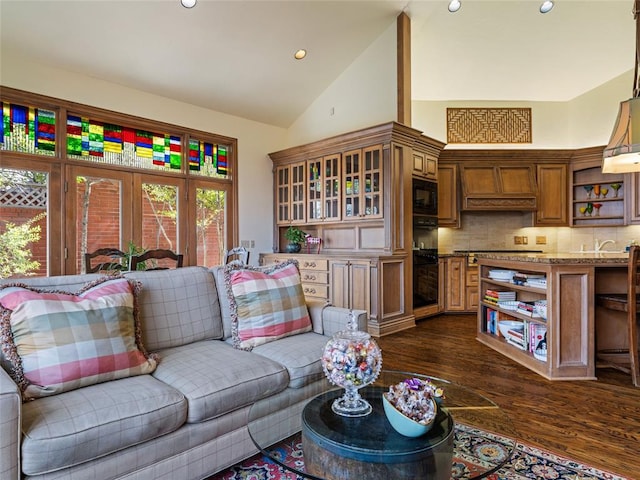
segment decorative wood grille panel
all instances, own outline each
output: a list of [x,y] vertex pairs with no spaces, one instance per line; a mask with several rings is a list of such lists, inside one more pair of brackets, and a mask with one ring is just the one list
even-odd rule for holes
[[531,108],[447,108],[447,143],[478,143],[487,144],[510,143],[532,143],[531,120]]

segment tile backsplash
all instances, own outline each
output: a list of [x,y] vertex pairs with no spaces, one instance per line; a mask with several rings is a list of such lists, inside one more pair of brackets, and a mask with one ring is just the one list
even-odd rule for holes
[[[640,244],[640,225],[613,227],[532,227],[532,212],[463,212],[461,218],[461,228],[438,228],[438,248],[442,253],[457,250],[499,249],[528,250],[540,250],[546,253],[557,253],[579,251],[583,245],[585,250],[593,250],[595,240],[602,242],[606,240],[614,240],[614,244],[608,243],[603,250],[623,250],[633,239]],[[514,244],[514,236],[524,237],[528,240],[526,244]],[[536,244],[537,237],[546,237],[546,244]]]

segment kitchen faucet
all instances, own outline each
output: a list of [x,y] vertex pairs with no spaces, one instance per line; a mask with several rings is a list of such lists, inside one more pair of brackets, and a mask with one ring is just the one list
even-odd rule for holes
[[608,243],[610,243],[614,244],[616,242],[615,241],[610,239],[608,240],[604,240],[604,241],[600,243],[601,242],[597,239],[595,239],[594,245],[594,249],[596,253],[599,253],[604,246]]

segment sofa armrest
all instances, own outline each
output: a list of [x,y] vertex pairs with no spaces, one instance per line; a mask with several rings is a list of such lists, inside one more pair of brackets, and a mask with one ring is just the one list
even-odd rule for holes
[[5,370],[0,367],[0,478],[5,479],[20,480],[20,473],[21,411],[22,400],[18,387]]
[[330,306],[326,306],[322,311],[322,315],[323,335],[330,337],[340,331],[347,330],[348,326],[350,311],[356,316],[358,328],[359,330],[367,332],[367,312],[363,310],[351,310],[346,308]]

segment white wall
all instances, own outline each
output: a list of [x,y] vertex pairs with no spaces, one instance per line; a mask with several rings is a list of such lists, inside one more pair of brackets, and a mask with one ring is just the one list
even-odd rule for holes
[[577,148],[604,145],[608,142],[618,110],[620,102],[632,96],[633,71],[629,71],[605,84],[568,102],[498,102],[476,101],[436,102],[416,101],[412,102],[412,126],[441,141],[446,142],[446,109],[458,107],[501,108],[524,108],[528,107],[532,109],[532,144],[450,144],[446,148],[465,149],[503,149]]
[[289,129],[287,140],[288,146],[300,145],[362,128],[397,120],[397,94],[396,51],[397,29],[395,19],[393,24],[356,59],[310,106],[294,123]]
[[224,114],[192,105],[179,102],[90,77],[29,62],[3,54],[0,65],[0,84],[6,86],[133,115],[232,137],[238,139],[239,213],[239,227],[240,239],[255,240],[256,245],[251,254],[251,263],[257,262],[259,252],[272,252],[272,237],[273,213],[272,164],[267,154],[284,148],[286,133],[284,129]]

